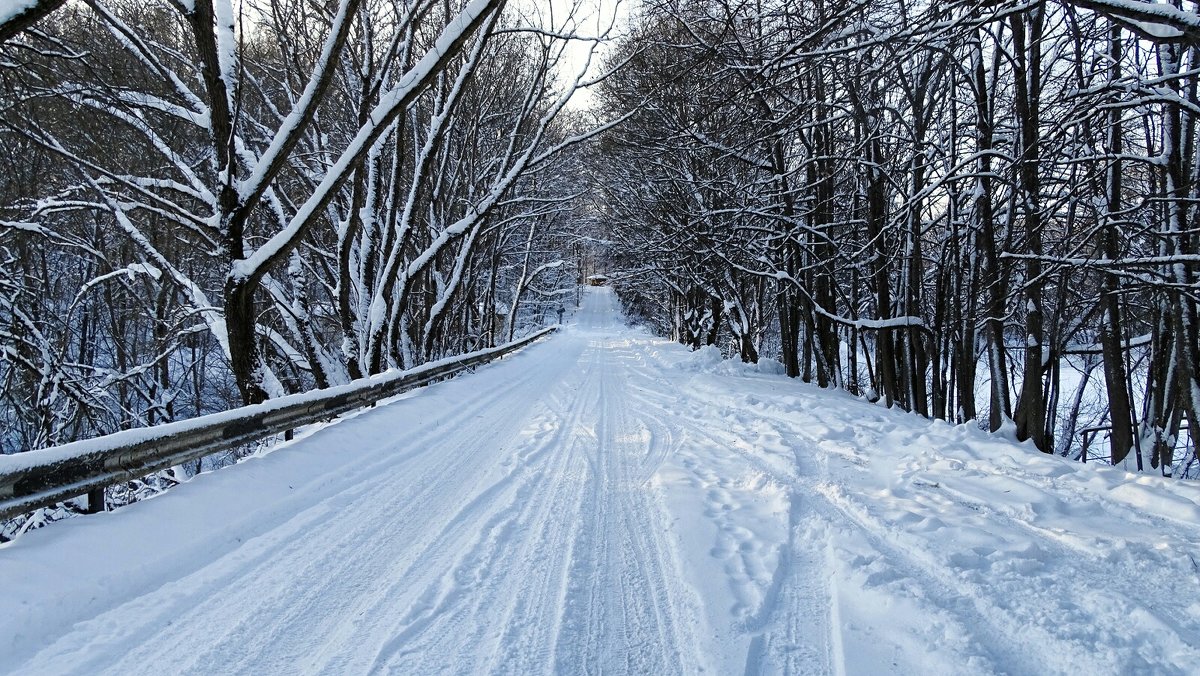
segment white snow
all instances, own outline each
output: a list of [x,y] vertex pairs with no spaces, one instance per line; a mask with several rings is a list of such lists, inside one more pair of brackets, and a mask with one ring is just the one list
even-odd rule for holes
[[1155,22],[1141,21],[1133,19],[1124,19],[1130,24],[1136,27],[1139,31],[1151,37],[1161,40],[1176,40],[1183,36],[1184,32],[1168,24]]
[[652,673],[1048,674],[1190,673],[1200,658],[1200,487],[1052,458],[1001,437],[929,421],[778,376],[778,363],[747,367],[627,329],[609,288],[591,288],[567,332],[473,375],[433,386],[329,427],[260,458],[198,478],[158,497],[109,514],[69,520],[0,546],[0,673]]
[[37,0],[5,0],[3,6],[0,6],[0,25],[13,20],[22,14],[33,9],[37,5]]

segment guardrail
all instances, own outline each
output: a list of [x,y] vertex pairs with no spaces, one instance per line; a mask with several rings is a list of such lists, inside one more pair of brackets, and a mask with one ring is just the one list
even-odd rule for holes
[[[1176,471],[1173,475],[1181,478],[1191,478],[1195,467],[1200,462],[1195,439],[1191,434],[1191,429],[1188,421],[1182,421],[1178,430],[1183,434],[1177,435],[1172,444],[1173,457],[1176,463]],[[1109,453],[1102,448],[1100,453],[1091,453],[1092,444],[1105,433],[1111,434],[1112,426],[1103,424],[1083,428],[1078,432],[1081,437],[1081,451],[1078,459],[1085,463],[1093,460],[1105,463],[1109,462]],[[1162,467],[1165,477],[1167,468]],[[1142,463],[1139,459],[1139,469]]]
[[506,356],[557,330],[551,327],[511,343],[423,365],[407,371],[381,374],[332,388],[281,397],[259,404],[148,428],[134,429],[50,448],[0,456],[0,519],[8,518],[95,491],[218,452],[342,414]]

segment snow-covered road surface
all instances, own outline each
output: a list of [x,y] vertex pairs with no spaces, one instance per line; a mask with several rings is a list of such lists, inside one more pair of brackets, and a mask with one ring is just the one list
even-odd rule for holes
[[711,350],[694,353],[626,327],[608,289],[591,289],[569,330],[512,358],[337,423],[270,453],[117,512],[56,524],[0,548],[0,671],[29,674],[530,673],[742,674],[1197,673],[1200,656],[1200,487],[1080,466],[974,430],[933,423],[761,371],[720,361]]

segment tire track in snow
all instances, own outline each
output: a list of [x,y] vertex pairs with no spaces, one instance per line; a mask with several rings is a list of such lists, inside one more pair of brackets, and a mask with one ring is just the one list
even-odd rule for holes
[[832,593],[827,582],[830,553],[826,526],[811,505],[811,500],[790,490],[788,534],[786,543],[762,606],[755,617],[746,623],[746,630],[754,636],[747,652],[745,675],[750,676],[767,673],[808,674],[829,674],[839,671],[836,650],[840,643],[840,628],[834,621]]
[[[636,419],[628,405],[629,367],[619,369],[621,376],[615,393],[603,399],[608,406],[605,414],[617,423],[610,428],[609,445],[615,489],[611,493],[616,499],[622,538],[622,584],[627,646],[634,647],[624,655],[629,673],[666,673],[668,669],[676,667],[687,673],[689,660],[694,660],[697,653],[695,643],[680,636],[676,621],[686,616],[678,607],[683,593],[679,586],[680,574],[664,575],[665,547],[658,535],[663,520],[647,499],[646,483],[670,451],[666,446],[656,450],[655,442],[661,443],[666,439],[640,435],[641,425],[632,424]],[[628,359],[629,350],[609,351],[610,358]],[[654,637],[653,643],[647,640],[648,635]]]
[[509,555],[509,562],[488,592],[474,599],[468,617],[493,615],[487,622],[498,630],[490,637],[469,638],[464,644],[479,643],[486,646],[479,654],[489,673],[530,673],[547,669],[552,659],[552,647],[565,584],[573,527],[582,503],[582,488],[587,473],[579,447],[587,437],[585,419],[596,406],[594,382],[599,378],[600,354],[590,347],[584,353],[590,354],[583,379],[579,384],[564,388],[555,422],[536,444],[550,450],[546,465],[539,473],[536,494],[523,507],[519,520],[526,534]]
[[[729,514],[735,503],[728,490],[728,479],[717,475],[695,455],[706,450],[710,453],[733,451],[746,465],[786,491],[788,506],[786,541],[782,543],[768,583],[760,587],[761,599],[755,606],[743,597],[738,626],[750,639],[745,658],[745,673],[829,674],[838,671],[839,627],[835,626],[832,591],[827,580],[830,554],[825,523],[812,507],[812,500],[796,488],[800,483],[802,470],[797,466],[764,460],[755,442],[763,437],[763,426],[750,426],[724,408],[679,390],[651,369],[638,374],[645,384],[630,394],[632,398],[678,428],[689,433],[689,452],[683,464],[703,486],[708,486],[706,515],[716,523],[719,532],[732,541],[727,549],[718,544],[719,556],[742,559],[729,573],[735,586],[754,586],[754,568],[763,546]],[[764,430],[782,437],[774,427],[769,426]]]
[[574,545],[564,613],[556,647],[555,671],[574,673],[597,673],[618,666],[620,673],[693,673],[702,668],[701,650],[688,626],[682,626],[682,617],[695,616],[697,604],[684,584],[671,545],[661,534],[667,529],[661,507],[647,483],[655,468],[671,453],[670,434],[655,434],[628,408],[629,379],[628,354],[610,341],[604,341],[605,367],[600,378],[595,447],[585,447],[589,454],[590,479],[578,537]]
[[[529,439],[517,448],[519,481],[506,487],[507,499],[497,505],[495,495],[481,494],[459,513],[453,524],[416,559],[422,566],[401,576],[411,589],[424,589],[419,600],[405,616],[388,631],[391,636],[380,649],[370,670],[416,673],[438,668],[450,653],[456,655],[453,662],[465,671],[478,670],[492,656],[497,656],[501,630],[520,631],[511,623],[516,604],[532,602],[544,613],[546,595],[539,599],[516,598],[527,592],[538,596],[557,584],[554,573],[565,567],[553,560],[564,556],[565,534],[550,510],[561,502],[567,513],[571,512],[568,468],[572,454],[568,436],[576,430],[588,402],[584,396],[569,396],[572,391],[588,393],[590,382],[596,378],[595,356],[578,383],[564,380],[547,400],[553,404],[526,427]],[[440,561],[438,552],[460,552],[453,563]],[[531,653],[540,650],[536,641],[520,643]],[[534,626],[522,625],[521,629],[538,629]],[[549,537],[551,545],[541,545]],[[502,598],[506,591],[515,595]]]

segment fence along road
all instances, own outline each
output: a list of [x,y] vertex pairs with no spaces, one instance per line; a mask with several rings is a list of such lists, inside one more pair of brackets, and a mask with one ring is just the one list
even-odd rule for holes
[[88,493],[90,512],[100,511],[103,488],[277,434],[289,434],[296,427],[317,423],[509,355],[553,332],[558,327],[550,327],[511,343],[429,363],[407,371],[387,373],[328,389],[287,396],[256,405],[149,428],[134,429],[102,437],[0,458],[0,520]]

